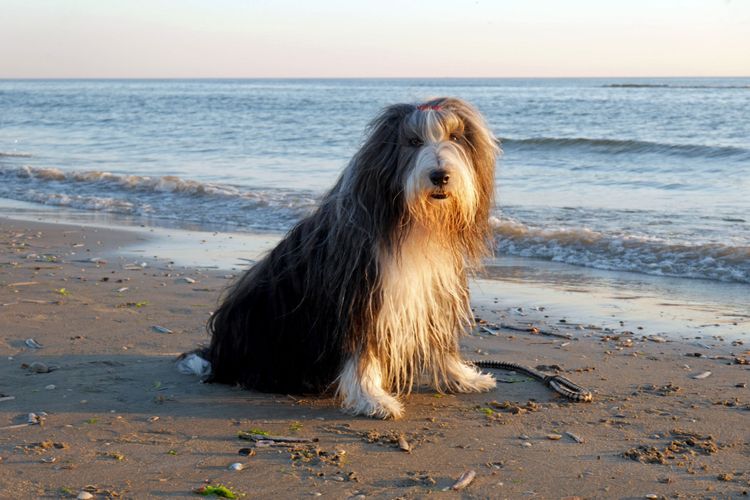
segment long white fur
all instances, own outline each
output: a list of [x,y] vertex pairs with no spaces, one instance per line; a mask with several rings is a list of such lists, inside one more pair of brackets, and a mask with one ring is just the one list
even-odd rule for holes
[[[443,312],[446,307],[459,307],[460,328],[467,328],[472,322],[469,300],[463,282],[465,261],[447,248],[432,228],[416,223],[396,252],[380,251],[382,302],[375,328],[378,352],[385,355],[363,359],[353,358],[347,361],[338,379],[337,394],[346,410],[352,413],[385,418],[399,418],[404,410],[391,391],[397,395],[409,392],[415,383],[424,382],[439,391],[480,392],[495,388],[495,378],[461,362],[455,343],[460,334],[451,318]],[[423,134],[425,144],[421,147],[405,186],[407,204],[430,203],[440,204],[445,201],[428,199],[435,187],[429,179],[430,173],[439,168],[447,171],[450,176],[447,192],[460,200],[462,214],[474,214],[478,201],[473,170],[465,152],[450,140],[449,133],[433,113],[428,112]]]

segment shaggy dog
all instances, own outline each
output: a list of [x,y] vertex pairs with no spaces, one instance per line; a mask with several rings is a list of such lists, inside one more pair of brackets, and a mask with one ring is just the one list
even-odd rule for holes
[[230,289],[209,322],[210,346],[183,359],[181,370],[208,375],[208,381],[233,384],[266,392],[289,393],[323,392],[333,387],[344,409],[352,413],[384,418],[399,418],[404,411],[398,396],[408,394],[415,385],[427,384],[439,392],[481,392],[495,387],[495,379],[460,360],[459,336],[473,325],[466,271],[490,252],[491,237],[488,218],[493,201],[495,160],[500,149],[480,114],[469,104],[456,98],[438,98],[419,105],[399,104],[388,107],[370,124],[366,141],[313,214],[300,221],[270,253],[247,271]]

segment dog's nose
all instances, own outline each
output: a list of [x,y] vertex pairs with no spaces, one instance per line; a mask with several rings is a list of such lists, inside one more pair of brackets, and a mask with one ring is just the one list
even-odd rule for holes
[[446,185],[449,181],[450,176],[446,170],[442,169],[438,169],[431,172],[430,171],[429,178],[433,185],[438,186],[442,186]]

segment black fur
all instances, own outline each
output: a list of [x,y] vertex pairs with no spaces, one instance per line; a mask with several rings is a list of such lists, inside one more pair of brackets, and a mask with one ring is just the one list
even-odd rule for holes
[[402,141],[399,125],[404,116],[416,108],[410,105],[398,105],[389,108],[370,125],[370,138],[351,163],[359,167],[346,169],[334,188],[326,195],[315,213],[298,223],[270,253],[247,272],[230,290],[207,325],[212,336],[210,346],[200,354],[213,364],[209,381],[238,385],[267,392],[321,392],[326,390],[339,374],[343,360],[364,347],[370,323],[378,309],[377,287],[378,273],[375,249],[382,245],[387,248],[396,243],[405,213],[401,190],[405,167],[409,159],[399,146]]

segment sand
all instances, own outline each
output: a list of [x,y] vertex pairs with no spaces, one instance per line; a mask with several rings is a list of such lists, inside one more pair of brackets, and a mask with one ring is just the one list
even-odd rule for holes
[[[473,395],[439,395],[427,390],[407,397],[405,418],[393,422],[344,415],[330,397],[264,394],[204,383],[175,371],[174,356],[207,340],[204,324],[233,271],[190,268],[117,250],[149,236],[133,232],[0,219],[0,498],[74,497],[87,490],[97,498],[200,497],[193,490],[218,483],[248,498],[419,498],[431,495],[448,498],[674,498],[741,497],[750,491],[750,372],[746,363],[750,346],[722,339],[719,327],[714,338],[693,342],[648,335],[648,326],[606,329],[549,315],[527,320],[497,306],[498,296],[476,293],[473,301],[480,328],[461,342],[467,358],[512,360],[532,366],[557,365],[563,374],[594,392],[592,403],[569,403],[538,382],[507,372],[495,372],[501,382],[493,392]],[[308,443],[259,443],[238,438],[242,431],[315,440]],[[462,491],[445,491],[467,470],[476,476]],[[399,446],[399,435],[408,442],[409,453]],[[232,463],[243,463],[243,470],[229,470]],[[543,333],[571,334],[571,340]],[[30,347],[25,340],[32,339],[42,347]],[[30,412],[38,417],[27,426]]]

